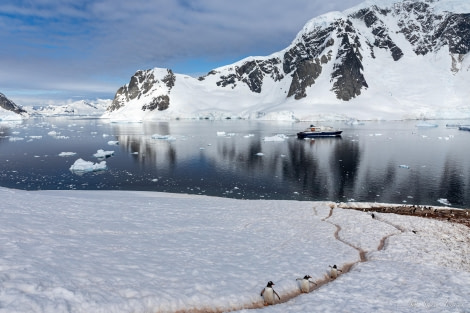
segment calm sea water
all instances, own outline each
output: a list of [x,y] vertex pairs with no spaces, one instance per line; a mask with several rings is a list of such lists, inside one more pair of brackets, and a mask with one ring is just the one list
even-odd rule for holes
[[[307,127],[309,123],[274,122],[233,120],[217,121],[201,120],[116,124],[97,119],[46,118],[29,120],[17,125],[0,124],[0,186],[29,190],[50,189],[138,190],[196,194],[251,199],[282,199],[377,202],[440,205],[447,203],[455,207],[470,208],[470,162],[469,157],[470,133],[445,126],[449,123],[470,124],[470,121],[434,121],[439,127],[429,128],[416,127],[418,121],[366,122],[362,125],[347,125],[342,122],[324,123],[344,130],[342,138],[320,138],[313,141],[297,139],[295,133]],[[89,161],[100,162],[93,155],[99,149],[114,151],[114,155],[106,159],[107,170],[79,175],[70,171],[70,166],[79,158]],[[278,133],[288,136],[284,141],[276,142],[262,140]],[[169,140],[151,138],[155,134],[172,136]],[[76,152],[75,156],[59,157],[60,152]],[[120,145],[109,145],[107,141],[118,141]]]

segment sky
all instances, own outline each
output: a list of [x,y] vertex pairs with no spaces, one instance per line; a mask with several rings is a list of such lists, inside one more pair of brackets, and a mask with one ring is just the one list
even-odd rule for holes
[[344,10],[358,4],[362,0],[278,0],[245,0],[231,1],[209,0],[155,0],[151,1],[143,0],[3,0],[0,5],[0,41],[2,45],[0,52],[0,91],[20,106],[58,104],[85,99],[112,99],[118,88],[127,83],[137,70],[157,67],[170,68],[176,73],[198,76],[205,74],[214,68],[232,63],[249,56],[268,55],[287,47],[308,20],[327,12]]

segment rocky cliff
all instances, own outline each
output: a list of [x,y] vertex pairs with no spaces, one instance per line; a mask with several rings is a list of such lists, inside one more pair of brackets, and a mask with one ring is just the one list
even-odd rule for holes
[[0,108],[2,108],[5,110],[10,111],[17,114],[22,115],[26,114],[27,113],[24,109],[17,105],[12,101],[7,98],[4,94],[0,93]]

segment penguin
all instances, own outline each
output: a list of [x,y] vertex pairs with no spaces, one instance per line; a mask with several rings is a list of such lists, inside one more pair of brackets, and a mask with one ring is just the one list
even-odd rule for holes
[[275,295],[277,296],[280,301],[280,297],[277,293],[272,287],[274,285],[276,285],[271,281],[269,281],[264,289],[262,290],[260,295],[263,297],[265,306],[274,304],[275,299],[274,296]]
[[375,214],[373,213],[371,213],[371,216],[374,220],[375,218]]
[[330,275],[331,278],[336,279],[338,275],[338,271],[341,272],[343,272],[339,269],[338,269],[336,265],[332,265],[334,266],[328,266],[331,268]]
[[302,278],[298,278],[295,280],[300,280],[300,288],[302,293],[308,293],[310,290],[310,284],[318,285],[315,282],[308,280],[313,277],[309,276],[311,275],[306,275]]

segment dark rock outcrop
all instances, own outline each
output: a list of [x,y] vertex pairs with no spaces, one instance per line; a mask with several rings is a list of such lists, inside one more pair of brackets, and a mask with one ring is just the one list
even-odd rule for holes
[[320,59],[317,58],[315,61],[309,60],[307,59],[299,63],[295,71],[292,76],[293,77],[288,94],[288,98],[293,95],[297,100],[307,96],[306,93],[306,88],[314,84],[319,75],[321,74],[322,68],[320,63]]
[[280,81],[284,77],[277,65],[278,65],[282,62],[277,58],[272,58],[267,60],[254,60],[245,62],[240,66],[235,66],[232,74],[220,76],[221,80],[217,81],[217,86],[225,87],[231,84],[233,89],[239,81],[246,84],[252,92],[261,93],[263,81],[268,74],[274,81]]
[[337,63],[336,61],[332,75],[333,82],[334,81],[332,90],[334,91],[338,99],[347,101],[361,94],[361,89],[369,87],[363,75],[362,55],[361,55],[359,50],[361,46],[358,36],[352,26],[352,24],[349,20],[341,24],[342,30],[339,35],[341,39],[340,48],[337,55]]
[[[153,70],[149,69],[144,71],[140,70],[135,73],[131,78],[129,84],[120,87],[116,93],[112,103],[106,110],[109,112],[115,111],[124,106],[128,102],[135,99],[139,99],[153,89],[155,85],[161,83],[155,76]],[[151,102],[142,106],[142,110],[154,110],[156,107],[159,110],[164,110],[169,107],[170,99],[167,95],[152,98]],[[168,94],[175,84],[176,77],[171,69],[167,69],[167,74],[160,81],[167,87]]]
[[435,45],[440,46],[447,45],[450,53],[457,54],[467,54],[470,50],[470,13],[466,14],[451,14],[442,22],[440,26],[436,31],[434,35],[438,44]]
[[142,110],[145,111],[147,110],[152,111],[156,109],[160,111],[166,110],[169,106],[170,99],[168,95],[160,95],[162,96],[154,97],[150,103],[142,106]]
[[0,107],[6,110],[11,111],[17,114],[23,115],[27,113],[27,111],[22,108],[14,103],[14,102],[7,98],[4,94],[0,93]]

